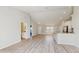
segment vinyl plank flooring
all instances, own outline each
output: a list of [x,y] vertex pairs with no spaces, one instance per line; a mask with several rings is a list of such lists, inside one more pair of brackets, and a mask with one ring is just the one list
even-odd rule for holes
[[62,46],[57,44],[56,46],[55,44],[54,50],[55,48],[55,53],[67,53],[67,52]]
[[79,48],[76,47],[71,45],[63,45],[63,46],[68,52],[69,53],[79,53]]
[[71,45],[57,44],[56,39],[56,38],[51,35],[38,35],[34,37],[31,38],[33,39],[27,39],[29,40],[22,39],[22,41],[9,47],[5,48],[0,50],[0,53],[79,53],[79,48],[75,47]]

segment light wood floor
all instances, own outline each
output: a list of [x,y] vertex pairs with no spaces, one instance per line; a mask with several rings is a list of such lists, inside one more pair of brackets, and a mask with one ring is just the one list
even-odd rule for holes
[[53,36],[49,35],[38,35],[38,36],[31,38],[33,39],[27,39],[29,40],[22,39],[22,41],[16,44],[1,50],[0,49],[0,53],[78,53],[79,52],[79,48],[69,45],[59,44],[55,43],[57,42],[55,41]]

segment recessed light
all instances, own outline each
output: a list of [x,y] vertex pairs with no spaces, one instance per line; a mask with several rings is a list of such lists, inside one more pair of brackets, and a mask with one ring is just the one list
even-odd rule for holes
[[66,12],[63,13],[66,14]]

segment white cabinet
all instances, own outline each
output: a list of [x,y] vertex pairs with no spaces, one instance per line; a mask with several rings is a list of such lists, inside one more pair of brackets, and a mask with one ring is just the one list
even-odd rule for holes
[[57,35],[57,39],[56,40],[58,44],[63,44],[74,45],[75,37],[74,39],[74,34],[61,33],[60,33]]

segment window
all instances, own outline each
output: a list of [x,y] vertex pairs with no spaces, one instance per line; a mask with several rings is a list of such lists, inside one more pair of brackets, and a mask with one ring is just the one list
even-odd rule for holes
[[53,33],[54,29],[53,27],[46,27],[46,32],[49,33]]

